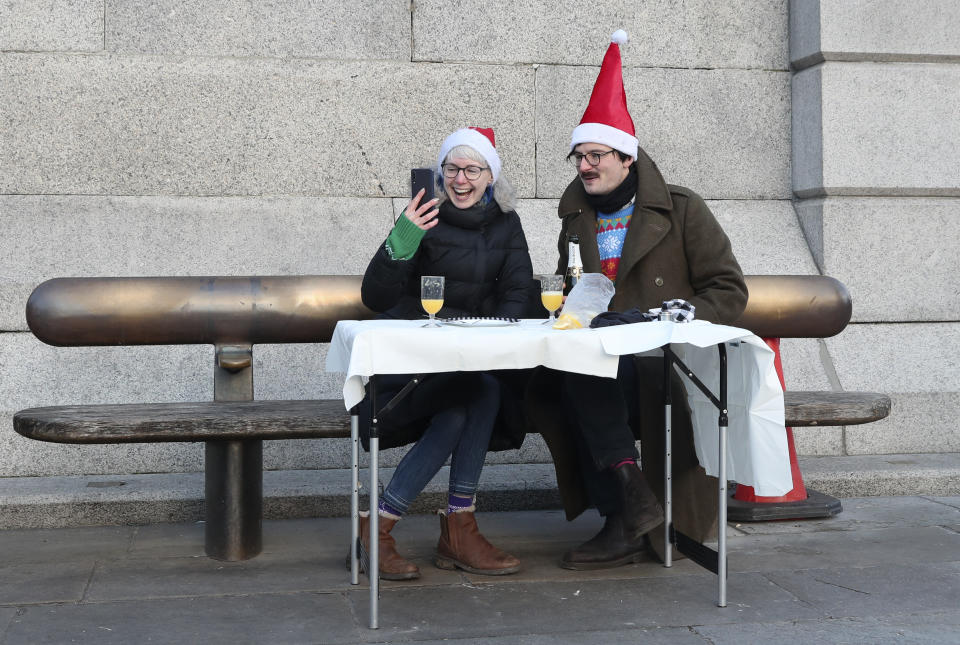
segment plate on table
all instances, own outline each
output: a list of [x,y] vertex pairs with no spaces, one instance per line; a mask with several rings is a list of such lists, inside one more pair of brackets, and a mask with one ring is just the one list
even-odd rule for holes
[[462,317],[456,318],[441,319],[441,324],[446,325],[464,327],[495,327],[515,325],[519,324],[519,319],[502,317]]

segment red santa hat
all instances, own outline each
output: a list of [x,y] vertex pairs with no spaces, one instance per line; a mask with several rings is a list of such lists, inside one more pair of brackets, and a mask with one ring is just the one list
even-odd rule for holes
[[441,167],[449,152],[458,145],[466,145],[478,152],[485,160],[491,171],[494,183],[498,180],[501,168],[501,162],[495,147],[495,134],[492,128],[469,127],[455,131],[446,138],[441,147],[437,162],[437,170],[438,176],[442,174]]
[[635,158],[637,157],[639,143],[635,135],[635,128],[627,108],[626,99],[622,77],[622,71],[619,45],[627,43],[629,38],[624,30],[618,30],[611,35],[611,42],[605,55],[588,105],[578,126],[574,129],[571,140],[570,149],[581,143],[591,142],[604,144]]

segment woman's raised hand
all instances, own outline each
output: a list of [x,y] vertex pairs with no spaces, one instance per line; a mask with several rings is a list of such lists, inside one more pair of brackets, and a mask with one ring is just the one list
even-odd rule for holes
[[420,200],[424,197],[425,189],[421,189],[411,200],[405,210],[404,215],[415,225],[419,228],[425,231],[430,229],[438,223],[437,217],[439,209],[434,208],[439,200],[434,198],[420,205]]

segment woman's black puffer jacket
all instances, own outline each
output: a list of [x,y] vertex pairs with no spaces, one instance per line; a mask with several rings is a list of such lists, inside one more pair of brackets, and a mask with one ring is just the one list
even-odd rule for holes
[[420,302],[420,275],[445,275],[444,304],[437,317],[482,316],[522,317],[528,304],[532,277],[532,267],[525,238],[518,215],[514,211],[502,212],[494,200],[484,205],[477,205],[469,209],[459,209],[446,202],[441,204],[437,225],[426,232],[415,255],[408,260],[392,260],[383,244],[369,264],[363,278],[361,293],[363,304],[387,318],[412,319],[425,317]]
[[[519,217],[514,211],[503,212],[493,200],[488,205],[462,210],[445,203],[440,206],[439,223],[426,233],[415,255],[408,260],[392,260],[383,244],[371,261],[364,275],[361,292],[363,303],[386,318],[415,319],[425,317],[420,302],[420,275],[445,275],[445,303],[438,315],[442,317],[471,316],[497,316],[521,318],[539,303],[539,290],[532,278],[532,266]],[[519,448],[525,432],[518,396],[514,391],[523,389],[512,381],[507,385],[501,384],[502,402],[490,446],[492,450]],[[381,448],[389,448],[415,442],[422,436],[429,418],[397,426],[381,416]],[[410,379],[410,375],[383,375],[377,377],[379,401],[388,402]],[[368,449],[371,408],[369,393],[359,406],[361,442]],[[515,375],[500,375],[500,379],[521,379]]]

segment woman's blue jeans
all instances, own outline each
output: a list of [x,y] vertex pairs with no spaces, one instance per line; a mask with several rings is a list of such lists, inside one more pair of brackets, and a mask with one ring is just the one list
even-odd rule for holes
[[450,457],[449,493],[472,498],[476,493],[492,431],[500,405],[500,387],[496,377],[485,373],[473,373],[472,396],[462,396],[433,414],[423,435],[402,459],[382,496],[384,502],[401,513],[405,513],[414,500]]

